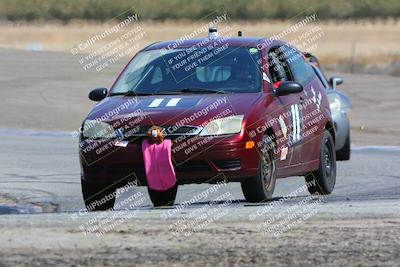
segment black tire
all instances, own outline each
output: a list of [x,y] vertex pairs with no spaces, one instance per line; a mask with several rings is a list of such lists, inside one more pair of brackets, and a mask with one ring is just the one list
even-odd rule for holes
[[272,197],[274,191],[276,180],[276,172],[274,147],[274,143],[268,135],[264,135],[262,145],[260,149],[260,161],[257,176],[248,178],[245,179],[241,184],[242,191],[245,197],[246,201],[254,203],[266,201]]
[[165,206],[173,206],[174,203],[176,198],[177,190],[178,187],[177,182],[171,189],[164,191],[159,191],[151,189],[148,186],[148,192],[151,200],[154,206],[154,207]]
[[333,191],[336,181],[336,160],[335,145],[332,137],[329,131],[325,130],[323,137],[321,140],[320,153],[320,160],[319,167],[317,170],[306,175],[305,178],[308,187],[308,191],[312,194],[318,194],[322,195],[329,194]]
[[350,130],[347,135],[346,141],[344,145],[340,150],[336,151],[336,159],[340,161],[349,160],[350,158],[351,151],[351,147]]
[[92,183],[88,183],[81,179],[81,183],[83,199],[87,210],[90,211],[102,211],[111,209],[114,207],[116,192],[116,187],[112,186],[105,185],[101,186]]

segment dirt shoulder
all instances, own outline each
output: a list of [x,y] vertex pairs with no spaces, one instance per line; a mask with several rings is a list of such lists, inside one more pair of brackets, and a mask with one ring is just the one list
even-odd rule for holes
[[[397,266],[400,256],[400,242],[398,238],[400,234],[400,216],[369,217],[357,218],[349,216],[332,218],[322,215],[316,216],[277,237],[262,234],[255,230],[255,222],[241,221],[227,221],[214,223],[190,237],[172,235],[168,229],[168,223],[148,220],[136,220],[125,223],[115,231],[111,231],[102,237],[84,236],[75,224],[61,215],[53,215],[59,219],[43,220],[41,224],[33,222],[30,228],[26,229],[26,222],[7,224],[7,230],[2,233],[0,245],[0,266],[18,266],[22,265],[39,266],[52,264],[64,266],[89,265],[94,266],[186,266],[190,261],[190,266],[264,266],[267,261],[269,266]],[[4,219],[0,223],[4,227]]]
[[358,145],[400,145],[400,124],[398,120],[400,116],[400,109],[397,107],[400,102],[400,92],[399,90],[400,78],[380,75],[354,74],[339,73],[339,74],[327,73],[333,75],[339,75],[345,78],[344,84],[339,86],[339,89],[348,95],[352,103],[351,116],[351,125],[352,143]]

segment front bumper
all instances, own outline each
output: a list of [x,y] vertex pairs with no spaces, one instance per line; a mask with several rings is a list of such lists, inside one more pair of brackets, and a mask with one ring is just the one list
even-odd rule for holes
[[334,122],[335,126],[336,137],[335,140],[335,146],[336,150],[340,150],[345,144],[350,131],[349,112],[350,112],[348,108],[344,109],[343,109],[338,112],[334,113],[332,113],[332,118]]
[[[247,177],[251,177],[257,174],[259,159],[257,148],[245,149],[245,141],[234,142],[229,138],[218,137],[208,142],[206,138],[201,138],[197,137],[197,142],[190,145],[182,146],[182,142],[176,140],[180,139],[175,137],[172,141],[172,159],[177,178],[179,184],[194,183],[213,183],[224,180],[231,181],[241,181]],[[123,184],[129,181],[136,180],[140,186],[147,184],[141,148],[141,143],[144,138],[136,138],[135,140],[131,140],[126,147],[116,147],[113,139],[106,142],[100,140],[90,141],[81,140],[80,147],[80,157],[82,177],[86,182],[95,183],[103,183],[110,184],[119,183]]]

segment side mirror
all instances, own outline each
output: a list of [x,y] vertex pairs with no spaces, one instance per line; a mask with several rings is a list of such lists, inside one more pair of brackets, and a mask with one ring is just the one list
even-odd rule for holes
[[89,94],[89,99],[95,101],[100,101],[104,99],[106,97],[107,93],[108,90],[105,88],[96,88],[98,89],[93,89]]
[[299,93],[303,91],[303,87],[300,83],[292,81],[285,81],[281,83],[280,83],[279,87],[276,90],[277,96],[282,96],[292,94]]
[[332,87],[335,91],[336,90],[336,86],[342,84],[344,81],[344,79],[340,77],[336,76],[334,76],[329,79],[329,83]]

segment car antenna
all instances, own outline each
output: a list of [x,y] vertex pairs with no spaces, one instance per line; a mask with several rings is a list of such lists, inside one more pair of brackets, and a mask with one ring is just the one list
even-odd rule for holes
[[238,31],[238,37],[242,37],[242,31]]

